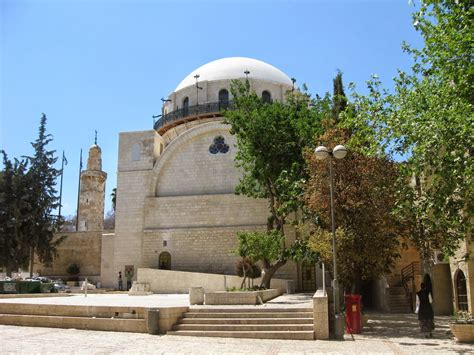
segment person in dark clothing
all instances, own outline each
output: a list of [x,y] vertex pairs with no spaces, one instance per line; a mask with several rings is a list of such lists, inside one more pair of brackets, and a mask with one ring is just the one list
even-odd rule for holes
[[122,291],[123,289],[123,282],[122,275],[121,271],[119,271],[118,276],[118,285],[119,291]]
[[418,315],[419,324],[421,333],[425,335],[425,338],[432,337],[432,332],[435,328],[434,321],[434,315],[433,310],[431,304],[431,296],[424,283],[421,283],[420,288],[416,295],[416,308]]

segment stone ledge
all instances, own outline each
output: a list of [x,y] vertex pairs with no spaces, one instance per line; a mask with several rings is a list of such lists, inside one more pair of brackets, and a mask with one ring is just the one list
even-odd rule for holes
[[242,291],[230,292],[222,291],[205,293],[204,298],[204,303],[207,305],[255,305],[266,302],[283,294],[282,290],[278,289],[268,289],[270,290],[248,291]]

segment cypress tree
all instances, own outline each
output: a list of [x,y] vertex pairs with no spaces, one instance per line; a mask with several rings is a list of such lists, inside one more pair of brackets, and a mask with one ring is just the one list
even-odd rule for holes
[[339,117],[340,113],[346,109],[347,105],[347,99],[345,95],[342,80],[342,72],[338,71],[337,75],[333,80],[333,102],[332,117],[335,124],[339,123]]
[[54,240],[54,233],[59,230],[60,222],[56,217],[52,215],[53,210],[59,207],[59,200],[55,187],[56,183],[56,179],[60,174],[60,170],[54,168],[57,158],[54,151],[47,150],[47,146],[52,140],[52,136],[46,133],[46,116],[43,114],[41,118],[38,137],[35,142],[31,143],[34,149],[34,155],[27,158],[30,163],[30,168],[28,172],[28,176],[31,184],[31,196],[34,203],[32,206],[32,219],[30,225],[30,233],[28,242],[29,248],[30,274],[33,274],[34,256],[37,255],[39,261],[47,266],[51,265],[53,259],[56,254],[56,247],[62,240],[62,238]]

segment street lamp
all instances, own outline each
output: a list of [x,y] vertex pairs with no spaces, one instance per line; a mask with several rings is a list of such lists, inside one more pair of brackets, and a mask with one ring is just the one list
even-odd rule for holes
[[347,153],[347,149],[342,145],[337,145],[332,151],[323,146],[320,146],[315,149],[315,155],[317,160],[323,160],[329,157],[330,185],[330,195],[331,217],[332,238],[333,250],[333,291],[334,313],[335,318],[334,325],[334,335],[336,339],[343,339],[344,329],[344,317],[339,315],[339,288],[337,276],[336,251],[335,221],[334,212],[334,190],[333,167],[333,158],[338,159],[343,159]]

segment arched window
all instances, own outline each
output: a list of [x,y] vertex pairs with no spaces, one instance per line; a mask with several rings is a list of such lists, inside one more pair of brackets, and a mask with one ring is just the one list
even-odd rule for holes
[[458,270],[455,279],[457,298],[456,296],[457,310],[460,311],[469,311],[467,296],[467,290],[466,279],[464,274],[462,270]]
[[218,94],[219,105],[219,109],[224,109],[228,107],[229,101],[229,94],[228,90],[225,89],[221,89]]
[[171,270],[171,256],[169,252],[162,252],[159,256],[159,269],[170,270]]
[[138,143],[136,143],[132,145],[132,149],[131,153],[132,157],[132,161],[139,161],[140,159],[140,149],[141,151],[140,144]]
[[183,117],[188,115],[189,111],[189,98],[187,97],[186,96],[183,100]]
[[265,91],[262,92],[262,101],[265,103],[271,103],[271,94],[270,92],[265,90]]

